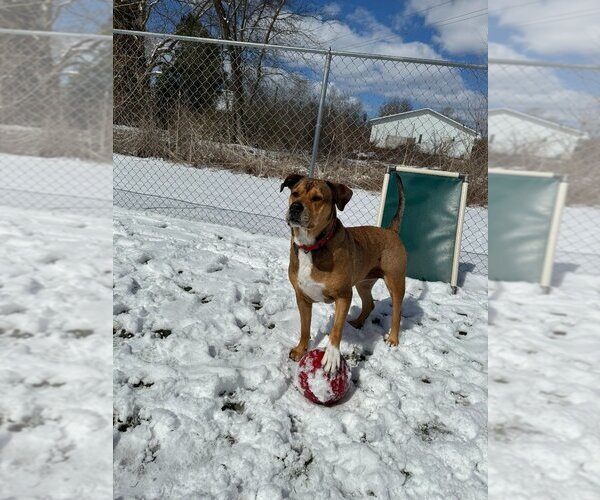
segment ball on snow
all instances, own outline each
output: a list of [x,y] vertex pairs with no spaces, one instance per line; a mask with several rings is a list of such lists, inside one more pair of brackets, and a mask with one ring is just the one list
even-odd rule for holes
[[335,374],[326,373],[322,367],[322,361],[325,351],[321,349],[315,349],[306,353],[299,363],[297,370],[297,381],[298,387],[307,399],[315,403],[327,405],[332,404],[342,399],[348,390],[350,385],[350,370],[344,358],[340,358],[340,366]]

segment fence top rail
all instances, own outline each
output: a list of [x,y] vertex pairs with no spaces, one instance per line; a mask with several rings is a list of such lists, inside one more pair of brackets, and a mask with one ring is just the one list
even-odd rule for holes
[[438,59],[425,59],[397,56],[388,56],[357,52],[343,51],[281,45],[256,43],[252,42],[231,41],[220,39],[195,37],[179,35],[148,32],[113,29],[113,34],[148,37],[212,44],[275,50],[282,50],[325,55],[329,53],[336,56],[353,57],[367,59],[373,59],[384,60],[451,67],[455,67],[465,69],[487,70],[487,65],[455,62]]
[[562,69],[572,69],[583,70],[600,71],[600,65],[588,64],[579,64],[557,63],[541,61],[520,60],[489,58],[488,60],[488,64],[508,65],[536,67],[542,67]]
[[37,30],[16,29],[6,28],[0,28],[0,34],[11,35],[39,36],[58,37],[62,38],[66,37],[87,39],[92,40],[97,40],[112,41],[112,35],[105,35],[88,33],[70,32],[45,31]]

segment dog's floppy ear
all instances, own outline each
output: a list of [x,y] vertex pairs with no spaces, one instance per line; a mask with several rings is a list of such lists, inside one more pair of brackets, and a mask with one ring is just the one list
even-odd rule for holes
[[281,185],[280,188],[280,192],[282,192],[285,187],[287,187],[291,189],[304,177],[306,177],[304,175],[296,174],[291,174],[286,177],[284,181]]
[[333,195],[333,201],[339,210],[343,211],[345,207],[350,200],[353,194],[352,190],[343,184],[338,183],[326,182],[332,191]]

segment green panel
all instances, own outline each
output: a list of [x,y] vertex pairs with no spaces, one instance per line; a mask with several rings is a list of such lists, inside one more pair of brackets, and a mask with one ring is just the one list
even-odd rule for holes
[[400,233],[408,255],[408,263],[407,276],[419,280],[450,282],[451,278],[461,192],[463,180],[459,178],[419,173],[396,172],[392,171],[390,177],[385,202],[382,223],[382,227],[388,227],[396,211],[398,200],[398,193],[395,175],[400,175],[404,186],[405,200],[405,210]]
[[560,178],[501,174],[490,172],[488,181],[489,191],[488,199],[489,209],[489,278],[493,280],[540,282],[549,234]]

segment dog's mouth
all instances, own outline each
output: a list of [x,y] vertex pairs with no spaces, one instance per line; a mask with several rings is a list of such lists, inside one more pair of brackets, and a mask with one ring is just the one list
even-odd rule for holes
[[291,227],[303,227],[303,225],[300,219],[301,218],[295,217],[294,218],[288,217],[287,220],[288,225]]
[[308,218],[303,214],[290,214],[289,211],[286,217],[287,224],[291,227],[296,227],[309,228],[310,224]]

